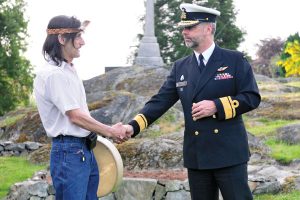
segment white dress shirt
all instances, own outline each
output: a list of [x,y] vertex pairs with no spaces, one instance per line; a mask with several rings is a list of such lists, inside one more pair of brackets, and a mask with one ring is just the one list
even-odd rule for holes
[[[202,53],[203,57],[203,61],[205,65],[206,65],[209,59],[213,52],[215,47],[215,43],[213,41],[213,44],[206,50]],[[194,52],[197,59],[198,64],[198,66],[200,62],[199,60],[199,56],[201,54],[195,51]]]

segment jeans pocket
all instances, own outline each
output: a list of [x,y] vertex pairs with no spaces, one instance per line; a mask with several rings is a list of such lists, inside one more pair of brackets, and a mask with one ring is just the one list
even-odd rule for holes
[[82,163],[84,160],[83,158],[85,157],[82,145],[78,144],[70,144],[68,148],[66,149],[65,154],[65,161],[68,163],[77,165]]

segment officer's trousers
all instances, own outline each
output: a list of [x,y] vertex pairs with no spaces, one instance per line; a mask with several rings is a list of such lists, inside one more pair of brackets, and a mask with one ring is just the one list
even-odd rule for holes
[[223,168],[215,169],[200,170],[196,169],[188,169],[188,174],[191,196],[192,200],[219,200],[219,188],[224,200],[254,200],[249,187],[248,182],[247,163],[243,164]]

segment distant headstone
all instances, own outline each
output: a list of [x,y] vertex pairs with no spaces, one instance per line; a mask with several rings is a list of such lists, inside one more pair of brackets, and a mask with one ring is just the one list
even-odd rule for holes
[[154,30],[154,0],[147,0],[146,3],[146,11],[145,30],[144,35],[141,41],[138,52],[138,55],[135,60],[135,64],[145,66],[163,66],[164,64],[162,58],[160,54],[159,44],[157,42],[157,38],[155,37]]

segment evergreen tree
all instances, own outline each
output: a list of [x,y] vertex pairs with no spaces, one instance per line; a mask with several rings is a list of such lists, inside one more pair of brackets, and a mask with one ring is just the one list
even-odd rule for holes
[[[186,48],[181,34],[181,30],[177,25],[180,20],[181,12],[179,6],[184,1],[180,0],[157,0],[155,7],[155,34],[158,40],[160,46],[162,58],[163,58],[165,63],[169,64],[182,57],[191,54],[191,49]],[[194,3],[207,7],[215,8],[221,12],[221,17],[217,17],[217,28],[215,36],[215,40],[216,44],[222,47],[231,49],[235,50],[244,39],[243,37],[245,33],[241,30],[234,24],[236,19],[236,14],[234,10],[233,0],[209,0],[205,1],[194,1]],[[192,3],[192,0],[185,0],[184,3]]]
[[24,18],[25,4],[23,0],[0,0],[0,70],[0,115],[4,114],[5,112],[13,109],[21,103],[28,103],[30,94],[32,89],[32,81],[33,79],[31,63],[22,55],[26,50],[26,44],[25,40],[27,36],[27,22]]

